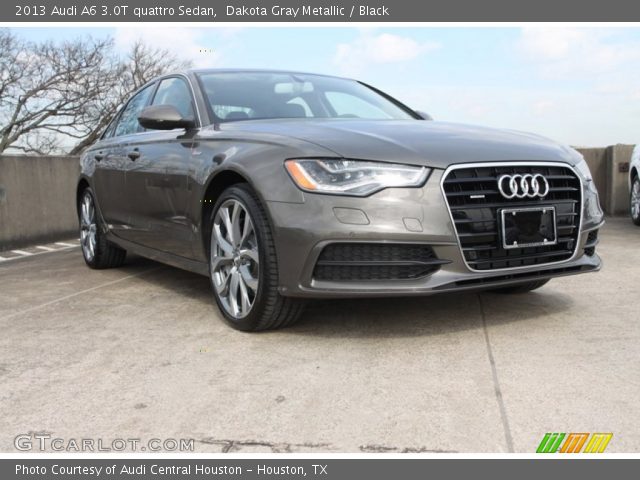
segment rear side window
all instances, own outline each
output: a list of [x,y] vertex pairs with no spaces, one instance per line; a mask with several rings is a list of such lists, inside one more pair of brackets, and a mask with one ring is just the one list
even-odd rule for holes
[[186,82],[180,78],[174,77],[162,80],[154,97],[152,105],[170,105],[175,107],[181,114],[183,118],[194,118],[193,102],[190,90]]
[[121,115],[115,130],[114,136],[121,136],[136,133],[142,130],[137,118],[139,114],[148,103],[150,96],[153,91],[153,85],[150,85],[139,92],[128,102]]

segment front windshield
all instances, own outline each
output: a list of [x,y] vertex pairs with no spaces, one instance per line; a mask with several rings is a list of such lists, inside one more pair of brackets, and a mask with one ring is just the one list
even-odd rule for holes
[[415,119],[412,114],[374,90],[356,81],[315,75],[279,73],[247,72],[241,73],[220,72],[216,73],[202,73],[198,75],[212,113],[217,121],[234,121],[258,119],[293,118],[348,118],[371,119]]

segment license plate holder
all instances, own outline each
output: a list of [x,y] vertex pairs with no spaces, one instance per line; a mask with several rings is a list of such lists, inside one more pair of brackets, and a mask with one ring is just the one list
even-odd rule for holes
[[503,248],[508,249],[555,245],[557,241],[556,212],[555,207],[551,206],[545,207],[517,208],[501,209],[501,232]]

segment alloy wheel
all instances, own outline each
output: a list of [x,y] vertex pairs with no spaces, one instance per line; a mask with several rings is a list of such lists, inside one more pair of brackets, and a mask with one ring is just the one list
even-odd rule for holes
[[222,203],[216,212],[214,218],[211,239],[211,273],[213,284],[220,302],[227,313],[237,319],[244,318],[250,313],[258,293],[260,260],[258,246],[258,237],[251,218],[246,207],[239,201],[235,199],[229,199]]
[[93,198],[89,192],[85,192],[82,199],[80,207],[80,224],[81,244],[84,256],[88,261],[92,261],[95,256],[97,234],[96,213]]

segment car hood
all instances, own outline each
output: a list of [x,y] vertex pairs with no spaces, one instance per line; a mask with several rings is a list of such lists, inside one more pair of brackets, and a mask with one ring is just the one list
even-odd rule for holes
[[222,124],[219,128],[230,133],[234,131],[250,134],[264,134],[293,138],[321,146],[339,156],[347,158],[386,161],[444,168],[457,163],[501,161],[559,161],[574,164],[580,160],[580,156],[573,149],[536,135],[521,132],[434,121],[404,120],[309,119],[279,119],[231,122]]

